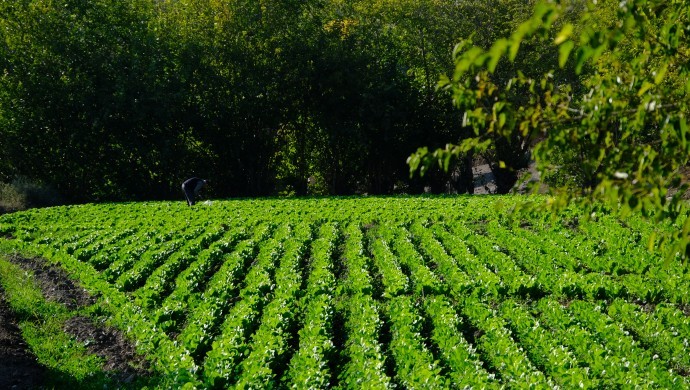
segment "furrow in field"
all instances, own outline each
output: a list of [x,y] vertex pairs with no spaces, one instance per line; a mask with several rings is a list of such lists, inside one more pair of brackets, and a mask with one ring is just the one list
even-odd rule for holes
[[[199,305],[190,310],[186,325],[177,338],[190,352],[197,362],[202,360],[209,348],[226,314],[238,299],[238,293],[244,285],[260,283],[258,288],[262,294],[269,294],[274,287],[273,278],[273,266],[283,251],[282,243],[289,231],[289,225],[283,224],[276,229],[275,237],[270,238],[266,237],[258,243],[258,250],[249,250],[240,254],[228,269],[229,273],[220,273],[223,269],[214,275],[207,288],[201,296]],[[246,262],[251,262],[247,271],[243,272],[238,272]]]
[[659,317],[657,312],[646,310],[638,305],[617,298],[607,307],[607,314],[620,323],[643,345],[658,357],[669,362],[671,369],[686,376],[690,375],[690,356],[687,351],[689,346],[690,328],[690,319],[679,313],[673,317],[681,320],[676,323],[665,321],[663,317]]
[[492,221],[485,225],[488,234],[493,245],[508,255],[528,273],[534,277],[540,289],[547,293],[565,297],[569,299],[586,297],[591,299],[606,298],[613,298],[626,295],[627,291],[620,283],[611,276],[590,272],[577,272],[562,265],[560,252],[547,252],[535,247],[531,242],[518,236],[508,229]]
[[643,348],[638,340],[634,339],[624,327],[603,312],[604,307],[596,303],[576,300],[570,303],[568,308],[576,320],[585,326],[603,344],[621,358],[625,368],[637,373],[648,383],[665,388],[675,388],[680,385],[686,386],[690,383],[689,378],[684,378],[673,372],[665,362],[658,359],[658,355]]
[[445,388],[449,385],[441,374],[442,368],[426,345],[425,340],[421,333],[423,321],[423,317],[419,314],[419,305],[412,296],[402,295],[391,298],[387,301],[386,310],[387,319],[390,324],[390,343],[388,347],[395,364],[395,382],[404,388],[414,388],[437,389]]
[[188,321],[188,317],[203,300],[203,294],[208,290],[214,291],[223,296],[229,294],[224,290],[231,290],[238,287],[242,276],[246,273],[251,261],[256,254],[259,243],[269,237],[274,225],[266,224],[261,224],[254,230],[251,238],[244,239],[233,246],[228,243],[221,244],[220,251],[214,252],[212,256],[195,263],[177,277],[175,287],[171,294],[167,296],[153,316],[166,332],[177,334],[185,325]]
[[[452,262],[454,262],[462,273],[463,272],[475,282],[474,290],[480,297],[485,295],[495,297],[505,294],[507,290],[506,286],[499,275],[489,269],[486,264],[477,257],[470,249],[466,242],[456,235],[449,232],[443,224],[436,224],[431,227],[433,237],[426,237],[422,250],[428,250],[429,255],[433,257],[435,253],[438,258],[434,258],[439,264],[444,263],[443,269],[450,275],[455,272],[452,266]],[[457,285],[451,284],[449,287],[461,293],[465,290],[458,291],[459,286],[465,286],[462,284]]]
[[217,243],[222,242],[227,242],[233,245],[244,236],[244,228],[238,228],[227,232],[228,226],[224,225],[209,230],[196,239],[189,242],[167,259],[167,261],[157,268],[147,277],[143,286],[134,291],[132,295],[139,306],[147,309],[151,309],[155,306],[159,305],[162,299],[170,290],[176,276],[197,258],[201,258],[208,257],[213,250],[218,248]]
[[540,296],[544,294],[542,287],[537,282],[535,277],[526,272],[508,256],[500,250],[502,249],[495,245],[485,236],[471,230],[459,222],[454,222],[449,225],[452,233],[457,235],[464,240],[474,253],[477,258],[484,263],[486,267],[493,270],[495,274],[499,276],[505,288],[505,293],[510,295],[517,294],[525,296]]
[[[272,299],[266,306],[259,322],[259,327],[251,337],[246,357],[239,365],[237,376],[231,381],[230,385],[239,388],[249,388],[276,387],[287,369],[291,356],[297,346],[295,342],[296,338],[298,315],[300,308],[300,298],[304,275],[308,275],[312,267],[308,263],[314,263],[314,251],[324,245],[322,237],[325,227],[320,227],[317,237],[311,244],[309,256],[311,260],[307,261],[306,253],[282,258],[280,266],[280,272],[276,273],[276,288]],[[314,292],[329,287],[317,283],[311,287]],[[306,286],[311,286],[307,281]]]
[[372,261],[374,267],[372,267],[377,279],[381,281],[382,292],[381,296],[385,298],[390,298],[399,295],[407,293],[410,287],[408,277],[395,257],[387,241],[378,234],[379,225],[367,230],[368,249],[371,255]]
[[[209,222],[199,221],[188,229],[173,235],[170,240],[160,247],[158,251],[143,256],[128,270],[118,277],[115,285],[122,290],[131,292],[143,286],[159,268],[165,269],[164,264],[177,264],[180,260],[195,254],[200,250],[209,245],[210,241],[217,239],[227,228],[227,225],[223,224],[219,227]],[[155,277],[152,279],[156,280],[159,278]]]
[[553,336],[551,331],[540,324],[529,311],[526,306],[512,299],[508,299],[501,302],[498,309],[498,313],[507,322],[508,326],[535,366],[553,379],[555,383],[563,388],[596,388],[602,385],[596,378],[589,378],[588,370],[569,349],[560,344]]
[[126,229],[103,232],[97,240],[88,246],[75,251],[74,256],[81,261],[90,262],[96,256],[103,256],[103,255],[115,253],[119,247],[120,243],[126,240],[137,232],[137,228],[126,228]]
[[336,251],[341,236],[338,225],[333,223],[324,223],[319,230],[319,235],[312,245],[311,258],[305,294],[300,301],[300,307],[296,325],[299,330],[297,336],[298,349],[290,359],[284,378],[289,387],[317,389],[323,389],[331,387],[334,380],[338,376],[333,371],[336,352],[334,341],[334,327],[333,322],[335,311],[334,305],[336,282],[336,276],[334,272],[334,263],[339,257]]
[[338,385],[345,388],[392,389],[392,383],[387,371],[386,361],[383,352],[382,346],[379,340],[382,323],[379,306],[372,296],[375,292],[369,271],[371,260],[365,256],[365,242],[360,223],[351,221],[344,229],[344,249],[341,257],[345,268],[346,277],[340,289],[343,295],[341,304],[344,308],[344,324],[342,324],[344,335],[340,361],[340,372],[337,378]]
[[[427,259],[430,264],[434,266],[435,271],[443,281],[446,289],[451,290],[457,295],[462,295],[470,293],[477,293],[481,294],[496,291],[497,286],[492,286],[488,283],[493,283],[498,281],[495,277],[489,280],[483,279],[484,274],[472,274],[472,277],[458,267],[458,263],[455,258],[448,254],[445,249],[441,244],[434,236],[432,232],[420,222],[411,224],[409,232],[405,234],[411,238],[414,243],[414,250]],[[466,251],[466,247],[460,247],[461,242],[454,241],[455,247],[454,248],[458,255],[466,257],[459,257],[457,261],[465,261],[470,254]]]
[[[649,368],[640,366],[641,361],[635,361],[641,351],[630,342],[626,335],[622,335],[625,340],[607,339],[612,332],[619,333],[615,329],[619,325],[612,322],[600,322],[601,318],[593,312],[594,317],[578,315],[581,308],[575,309],[575,313],[568,307],[574,304],[580,306],[577,302],[566,302],[567,307],[550,298],[546,298],[541,300],[534,305],[539,321],[545,326],[550,329],[551,335],[555,342],[568,348],[574,354],[575,358],[587,367],[590,380],[597,380],[601,387],[641,386],[643,387],[659,385],[668,380],[668,372],[662,373],[658,371],[658,366]],[[659,373],[659,378],[653,378]],[[604,330],[603,334],[597,333]]]
[[139,230],[134,234],[126,237],[90,257],[88,261],[94,268],[100,272],[104,272],[115,262],[129,252],[143,249],[142,253],[147,249],[150,244],[148,243],[149,231],[145,230]]
[[464,318],[474,330],[473,341],[486,364],[487,370],[497,373],[502,383],[511,388],[527,388],[534,387],[539,388],[554,387],[552,380],[536,367],[521,344],[516,341],[506,321],[502,319],[494,308],[475,297],[467,297],[460,305],[460,310]]
[[[129,292],[133,291],[144,283],[147,276],[157,267],[162,264],[170,257],[182,249],[185,244],[187,239],[183,237],[179,237],[166,242],[154,251],[149,251],[143,255],[116,279],[114,283],[116,287],[122,291]],[[192,233],[195,236],[201,233],[200,228]]]
[[451,381],[453,388],[473,388],[496,389],[501,387],[494,374],[487,371],[474,346],[469,343],[463,336],[462,328],[465,326],[461,317],[457,314],[450,301],[444,296],[429,296],[424,301],[424,311],[430,322],[432,328],[430,333],[434,348],[438,350],[439,361],[448,369],[447,375]]
[[177,228],[166,225],[164,225],[161,230],[153,229],[149,230],[142,236],[138,237],[139,240],[132,242],[125,250],[118,253],[118,258],[110,262],[110,265],[102,272],[106,281],[116,284],[117,280],[131,270],[138,262],[142,261],[147,262],[147,258],[155,255],[167,246],[174,245],[169,243],[180,233]]
[[[246,283],[239,295],[239,299],[226,316],[218,335],[213,341],[211,349],[205,357],[203,375],[205,383],[209,386],[215,388],[225,388],[231,383],[237,381],[241,362],[250,351],[251,335],[258,329],[265,305],[273,298],[275,294],[266,294],[262,292],[263,281],[254,278],[255,283]],[[281,282],[291,273],[296,271],[302,257],[306,254],[308,246],[312,239],[311,227],[304,222],[296,226],[284,244],[284,251],[274,275],[276,285]]]
[[403,265],[409,272],[410,278],[414,287],[413,291],[417,294],[425,295],[428,294],[443,294],[447,289],[447,285],[428,267],[424,258],[417,250],[415,246],[412,242],[410,233],[404,228],[400,227],[391,227],[380,231],[382,235],[390,243],[399,263]]

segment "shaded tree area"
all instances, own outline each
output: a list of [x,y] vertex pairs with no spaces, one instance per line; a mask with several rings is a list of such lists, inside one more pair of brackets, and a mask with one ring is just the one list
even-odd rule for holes
[[476,44],[488,44],[531,14],[531,7],[523,1],[505,0],[490,8],[478,1],[441,2],[432,0],[413,1],[265,0],[202,1],[180,0],[83,1],[17,0],[0,2],[0,182],[9,182],[17,177],[27,177],[53,186],[71,202],[178,198],[180,182],[192,175],[211,178],[210,196],[238,196],[422,192],[426,186],[439,193],[450,182],[458,192],[471,190],[470,158],[456,163],[460,176],[439,171],[421,178],[410,178],[405,158],[421,144],[434,148],[471,136],[471,129],[462,127],[462,114],[453,108],[449,92],[435,89],[440,74],[453,70],[452,49],[459,40],[473,36]]

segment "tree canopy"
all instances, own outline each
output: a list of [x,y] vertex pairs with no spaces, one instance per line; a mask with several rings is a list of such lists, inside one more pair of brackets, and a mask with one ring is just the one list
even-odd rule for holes
[[[606,204],[622,215],[635,210],[658,220],[677,224],[677,234],[671,237],[652,237],[650,246],[668,243],[675,248],[671,253],[690,255],[690,221],[684,209],[683,197],[690,146],[687,120],[690,86],[690,50],[688,43],[690,5],[681,1],[634,0],[602,5],[590,2],[578,20],[568,21],[567,16],[574,6],[572,2],[544,3],[537,6],[532,17],[520,25],[507,37],[498,39],[485,49],[466,40],[458,45],[454,53],[455,69],[450,76],[442,78],[439,86],[452,92],[454,105],[463,111],[463,125],[472,129],[474,135],[435,151],[422,148],[408,158],[411,170],[424,170],[437,163],[444,167],[454,158],[475,150],[506,156],[500,163],[508,170],[519,168],[509,154],[501,151],[502,145],[510,143],[512,152],[527,144],[543,180],[551,185],[550,207],[560,208],[572,201]],[[526,67],[520,61],[521,52],[536,42],[546,48],[534,67]],[[505,63],[512,64],[510,77],[504,76]]]
[[50,184],[72,201],[92,201],[165,198],[179,195],[179,182],[194,175],[213,179],[213,196],[248,196],[278,194],[331,194],[417,192],[432,184],[436,189],[451,175],[409,179],[405,158],[422,141],[438,146],[460,132],[452,105],[434,87],[440,73],[452,69],[451,47],[474,27],[462,17],[480,6],[471,2],[406,1],[346,2],[335,0],[281,1],[188,1],[184,0],[82,1],[21,0],[0,2],[0,182],[25,177]]

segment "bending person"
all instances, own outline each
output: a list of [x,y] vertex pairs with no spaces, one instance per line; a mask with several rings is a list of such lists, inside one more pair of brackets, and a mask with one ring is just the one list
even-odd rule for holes
[[207,180],[198,178],[197,177],[193,177],[183,182],[182,189],[185,195],[188,205],[191,206],[195,204],[195,199],[202,188],[207,185]]

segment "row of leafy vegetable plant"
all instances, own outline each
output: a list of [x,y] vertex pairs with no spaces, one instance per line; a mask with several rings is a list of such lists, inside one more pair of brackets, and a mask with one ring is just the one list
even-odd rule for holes
[[[618,386],[628,384],[674,386],[687,383],[688,359],[682,352],[687,346],[688,318],[678,306],[687,303],[687,268],[678,262],[672,265],[678,276],[662,270],[659,257],[645,257],[644,243],[637,238],[615,239],[631,230],[607,216],[571,227],[534,220],[522,227],[507,223],[497,212],[479,201],[459,200],[466,208],[436,215],[431,199],[397,203],[395,199],[373,199],[370,203],[345,200],[345,206],[312,199],[309,206],[320,205],[319,214],[299,203],[259,201],[248,203],[246,215],[225,204],[193,210],[171,207],[180,217],[162,205],[144,204],[128,209],[121,207],[95,208],[94,219],[102,224],[88,222],[88,207],[50,211],[47,219],[55,231],[42,237],[46,227],[30,226],[40,220],[40,213],[0,220],[0,229],[13,235],[16,248],[40,253],[65,267],[89,289],[98,293],[114,324],[126,330],[172,383],[190,382],[215,387],[273,385],[320,388],[341,384],[356,387],[362,383],[378,388],[426,386],[430,387],[471,386],[492,388],[502,385]],[[583,344],[601,357],[586,356]],[[336,327],[335,314],[342,316],[344,323]],[[71,227],[63,214],[75,217]],[[411,205],[421,205],[421,211],[406,209]],[[642,282],[653,275],[654,285]],[[634,368],[637,375],[623,376]],[[335,349],[339,336],[342,350]]]

